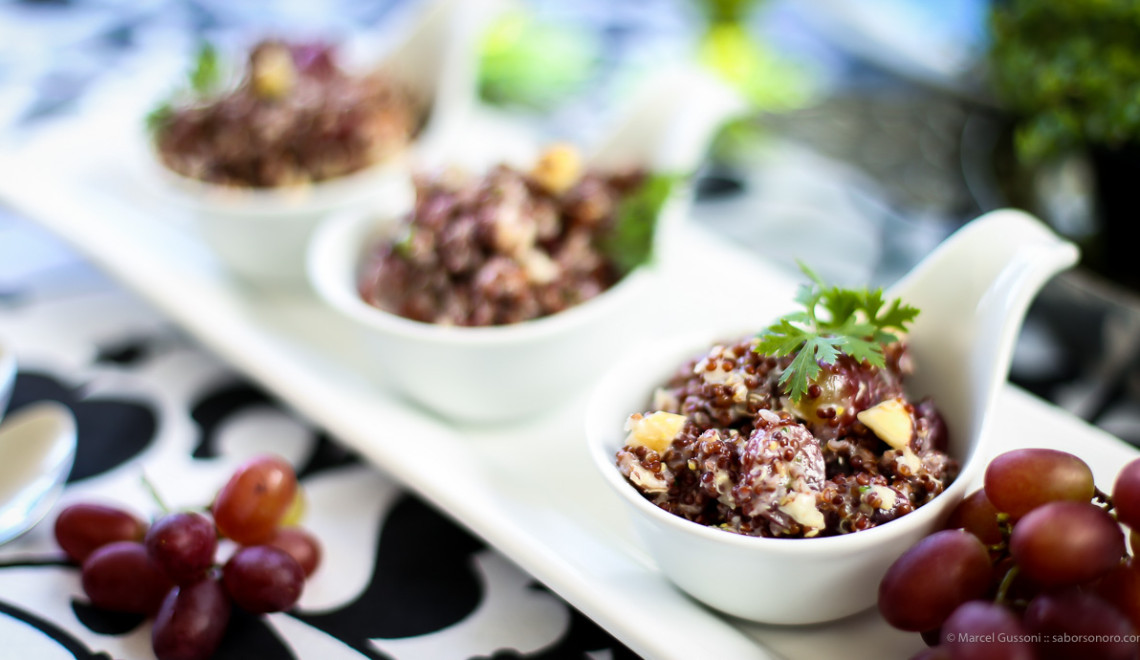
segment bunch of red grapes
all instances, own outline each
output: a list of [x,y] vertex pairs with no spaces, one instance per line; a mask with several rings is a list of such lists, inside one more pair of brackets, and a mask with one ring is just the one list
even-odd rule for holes
[[[253,614],[290,610],[300,597],[306,579],[316,569],[321,556],[318,541],[304,529],[290,525],[300,518],[304,502],[292,466],[277,456],[257,456],[239,466],[206,512],[182,511],[163,514],[150,526],[127,510],[82,502],[65,508],[55,520],[55,539],[67,555],[82,566],[82,586],[92,605],[106,610],[153,616],[152,645],[158,660],[196,660],[211,657],[225,633],[233,604]],[[217,564],[218,539],[229,539],[239,546],[222,565]]]
[[950,515],[945,529],[923,539],[894,562],[880,584],[878,606],[886,621],[896,628],[922,633],[929,646],[913,660],[1055,660],[1070,659],[1135,660],[1140,654],[1140,563],[1128,553],[1121,523],[1129,528],[1132,551],[1140,550],[1140,458],[1128,464],[1118,474],[1111,496],[1097,490],[1089,465],[1071,453],[1046,449],[1019,449],[999,455],[987,466],[983,488],[966,497]]

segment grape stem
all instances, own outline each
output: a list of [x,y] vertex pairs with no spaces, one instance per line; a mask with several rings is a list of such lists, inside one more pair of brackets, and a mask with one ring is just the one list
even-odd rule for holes
[[999,604],[1006,604],[1008,592],[1020,571],[1019,567],[1015,564],[1007,571],[1002,580],[995,596],[995,602]]
[[171,510],[159,494],[156,488],[145,472],[141,472],[140,474],[142,485],[148,492],[150,496],[163,514],[169,514]]
[[1100,503],[1106,513],[1111,513],[1115,509],[1111,496],[1097,488],[1095,488],[1095,492],[1093,498],[1094,501]]
[[1001,559],[1008,555],[1009,542],[1012,534],[1012,529],[1013,525],[1009,522],[1010,516],[1004,513],[998,513],[996,517],[997,523],[1003,539],[996,544],[988,546],[988,550],[993,554],[995,563]]

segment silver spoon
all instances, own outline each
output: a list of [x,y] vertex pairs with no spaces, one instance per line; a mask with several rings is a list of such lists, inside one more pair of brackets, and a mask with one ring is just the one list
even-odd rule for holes
[[42,402],[27,407],[7,417],[0,426],[0,544],[13,540],[38,523],[49,511],[62,491],[73,464],[76,451],[76,423],[70,408],[55,402]]

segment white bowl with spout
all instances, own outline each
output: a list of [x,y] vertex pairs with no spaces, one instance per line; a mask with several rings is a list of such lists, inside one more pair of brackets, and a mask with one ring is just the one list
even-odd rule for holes
[[[484,423],[512,420],[561,406],[602,374],[607,366],[635,341],[642,302],[652,299],[653,266],[639,266],[608,290],[585,302],[550,316],[510,325],[483,327],[447,327],[410,320],[370,305],[361,298],[360,285],[364,256],[399,218],[399,213],[387,208],[379,212],[347,214],[329,221],[316,232],[309,253],[309,280],[320,298],[358,326],[362,356],[369,359],[379,377],[401,393],[453,421]],[[643,87],[623,119],[586,163],[601,170],[637,165],[651,172],[690,173],[699,165],[714,132],[726,119],[744,108],[738,96],[705,74],[686,68],[663,73]],[[664,205],[654,240],[667,242],[671,227],[686,216],[690,194],[681,189]]]
[[978,218],[954,234],[887,292],[888,299],[898,297],[922,310],[907,335],[916,373],[906,381],[910,399],[932,396],[950,431],[949,455],[961,462],[961,475],[941,494],[912,513],[870,529],[840,536],[802,539],[753,538],[701,525],[666,512],[648,501],[626,481],[615,464],[615,455],[624,443],[623,424],[631,413],[647,411],[653,390],[665,382],[685,360],[706,351],[716,340],[758,332],[761,328],[718,327],[712,320],[708,332],[696,337],[677,338],[649,347],[617,365],[598,385],[588,405],[586,428],[590,455],[604,479],[626,507],[639,538],[664,574],[685,592],[709,606],[738,617],[772,624],[809,624],[837,619],[870,607],[876,600],[878,583],[892,562],[916,541],[937,529],[983,469],[986,418],[1007,375],[1014,346],[1030,302],[1050,277],[1077,262],[1078,250],[1031,217],[1019,211],[1000,210]]
[[395,44],[373,68],[387,72],[394,80],[408,88],[428,108],[424,124],[409,146],[398,154],[364,170],[309,185],[266,189],[236,188],[188,178],[164,167],[151,147],[144,150],[148,161],[144,175],[169,202],[188,209],[203,239],[230,272],[251,283],[281,287],[301,285],[305,282],[305,248],[316,225],[331,214],[364,208],[375,200],[403,194],[410,186],[410,169],[419,158],[427,158],[450,140],[474,102],[475,76],[473,51],[478,3],[465,3],[458,0],[438,0],[429,4]]

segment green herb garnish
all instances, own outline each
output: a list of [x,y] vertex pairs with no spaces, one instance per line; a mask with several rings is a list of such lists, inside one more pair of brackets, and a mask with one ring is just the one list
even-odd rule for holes
[[221,79],[221,73],[217,51],[211,43],[203,41],[200,45],[195,61],[195,68],[190,72],[189,79],[191,89],[200,96],[207,95],[215,91]]
[[145,120],[147,128],[152,134],[162,129],[173,116],[176,102],[190,95],[200,98],[216,92],[220,85],[222,77],[219,58],[216,48],[208,42],[202,42],[197,52],[193,69],[188,73],[187,88],[179,89],[163,100],[147,114]]
[[655,230],[659,215],[675,186],[683,177],[679,175],[654,173],[648,175],[639,187],[621,200],[616,210],[614,225],[601,239],[599,245],[602,251],[616,266],[622,276],[639,266],[652,261],[653,255]]
[[168,100],[163,102],[148,113],[145,120],[148,130],[153,133],[159,130],[170,121],[174,113],[172,102]]
[[[882,346],[899,340],[889,329],[904,331],[919,313],[918,309],[895,299],[887,305],[881,289],[848,289],[827,285],[802,262],[798,262],[801,269],[812,281],[800,287],[796,299],[806,309],[786,315],[758,334],[760,341],[755,350],[759,353],[776,357],[797,354],[780,376],[779,383],[793,402],[798,402],[821,371],[820,364],[833,365],[842,353],[877,367],[885,366]],[[821,305],[827,316],[821,319],[818,309]]]

